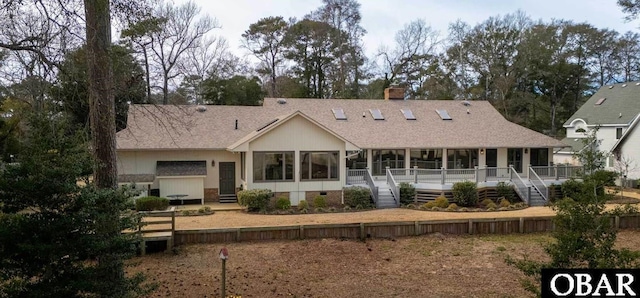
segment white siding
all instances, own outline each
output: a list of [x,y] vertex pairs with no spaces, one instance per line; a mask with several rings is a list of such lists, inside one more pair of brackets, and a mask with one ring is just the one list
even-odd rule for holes
[[204,193],[203,178],[159,178],[159,188],[161,197],[167,197],[167,195],[178,194],[185,194],[189,196],[182,198],[184,199],[204,199]]
[[[296,192],[311,191],[340,190],[345,184],[345,172],[346,166],[345,155],[346,143],[301,116],[296,116],[253,141],[249,142],[249,151],[246,157],[248,189],[267,188],[279,192]],[[294,182],[267,182],[253,183],[253,151],[294,151]],[[329,181],[304,181],[300,182],[300,151],[339,151],[339,180]]]
[[[234,153],[226,151],[217,150],[186,150],[148,151],[144,151],[118,151],[117,156],[118,170],[118,174],[156,174],[156,161],[170,161],[193,160],[206,160],[207,170],[207,174],[204,180],[204,188],[218,188],[219,182],[219,169],[218,164],[221,162],[236,162],[236,184],[240,186],[240,153]],[[157,179],[150,188],[158,188],[159,186]],[[212,161],[215,161],[215,166],[212,166]]]
[[629,160],[631,164],[629,168],[628,178],[633,179],[640,179],[640,127],[636,126],[626,137],[626,139],[620,151],[622,157],[623,156]]

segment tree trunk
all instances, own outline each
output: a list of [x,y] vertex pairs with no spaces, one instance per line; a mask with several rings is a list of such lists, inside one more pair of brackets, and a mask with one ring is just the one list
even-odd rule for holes
[[150,103],[151,99],[151,91],[150,80],[149,63],[147,50],[145,45],[142,47],[143,51],[145,68],[146,88],[146,103]]
[[111,36],[110,13],[110,0],[84,0],[85,7],[88,73],[90,112],[90,123],[92,135],[92,149],[96,164],[94,175],[95,184],[100,188],[115,188],[117,184],[115,124],[115,106],[113,84],[113,77],[110,60]]
[[[92,135],[92,150],[96,165],[94,171],[94,183],[100,189],[117,188],[115,106],[113,84],[113,77],[110,60],[111,36],[110,13],[110,0],[84,0],[86,25],[87,55],[90,111],[90,123]],[[122,258],[119,253],[105,252],[98,256],[97,261],[100,276],[115,283],[121,283],[125,278]],[[105,239],[115,239],[122,232],[119,224],[120,216],[119,210],[111,210],[112,212],[105,213],[96,224],[96,236]],[[110,297],[124,297],[128,289],[118,286],[108,290]]]

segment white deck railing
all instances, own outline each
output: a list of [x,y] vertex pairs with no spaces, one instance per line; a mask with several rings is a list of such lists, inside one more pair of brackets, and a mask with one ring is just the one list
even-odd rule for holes
[[400,195],[398,185],[392,173],[390,168],[386,168],[386,177],[387,183],[389,186],[392,194],[393,194],[396,204],[396,206],[400,206]]
[[[484,182],[492,182],[511,181],[513,178],[511,172],[516,170],[509,167],[489,167],[469,169],[422,169],[416,167],[407,169],[387,169],[397,183],[403,182],[418,183],[441,184],[450,184],[463,181],[472,181],[477,183]],[[583,168],[579,166],[573,166],[557,165],[555,166],[532,166],[524,173],[523,177],[535,180],[544,181],[576,178],[580,177]],[[368,184],[365,180],[365,173],[370,173],[365,169],[349,169],[347,172],[347,184],[353,185],[358,184]],[[537,186],[544,196],[545,192],[540,182],[535,185]],[[387,173],[385,168],[385,180]]]
[[532,167],[529,167],[528,172],[529,170],[529,179],[532,184],[533,187],[538,191],[545,201],[547,201],[549,196],[549,190],[547,186],[544,182]]

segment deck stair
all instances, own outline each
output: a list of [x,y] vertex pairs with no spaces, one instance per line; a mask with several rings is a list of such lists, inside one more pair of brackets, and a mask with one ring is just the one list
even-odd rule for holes
[[396,202],[388,185],[382,185],[378,187],[378,200],[376,208],[381,209],[395,208],[397,207]]

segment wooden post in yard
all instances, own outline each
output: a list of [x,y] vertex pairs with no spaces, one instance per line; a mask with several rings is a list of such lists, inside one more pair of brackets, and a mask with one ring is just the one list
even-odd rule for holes
[[221,297],[224,298],[226,297],[226,261],[228,258],[228,251],[226,247],[223,247],[220,251],[219,256],[222,262],[221,286]]

